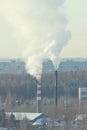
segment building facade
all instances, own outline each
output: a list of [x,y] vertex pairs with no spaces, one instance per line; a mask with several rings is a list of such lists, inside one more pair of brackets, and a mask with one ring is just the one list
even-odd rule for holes
[[17,59],[0,59],[0,74],[25,74],[26,72],[25,66],[25,62],[23,60]]
[[[20,59],[0,59],[0,74],[27,74],[27,71],[25,65],[26,67],[25,63],[26,64],[24,60]],[[60,65],[59,63],[58,71],[63,72],[76,71],[80,70],[81,71],[87,71],[87,59],[82,59],[84,60],[80,59],[63,59],[65,60],[61,60]],[[42,72],[43,74],[48,73],[53,73],[55,70],[55,68],[52,61],[49,59],[43,59],[42,66]]]

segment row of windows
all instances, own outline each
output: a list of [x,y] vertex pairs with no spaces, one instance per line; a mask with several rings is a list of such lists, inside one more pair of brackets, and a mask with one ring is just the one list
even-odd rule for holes
[[81,95],[87,95],[87,91],[83,91],[85,92],[81,92]]

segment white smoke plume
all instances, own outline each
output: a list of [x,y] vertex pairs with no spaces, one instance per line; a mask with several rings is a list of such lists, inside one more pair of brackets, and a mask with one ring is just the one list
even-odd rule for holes
[[21,42],[20,46],[24,46],[24,56],[26,59],[26,66],[29,73],[35,76],[41,73],[42,63],[43,59],[45,58],[49,58],[53,61],[54,65],[58,65],[59,63],[59,56],[64,46],[67,44],[70,37],[71,36],[69,31],[67,31],[67,22],[68,24],[66,17],[62,14],[60,10],[62,10],[62,4],[66,1],[64,0],[5,0],[1,0],[0,3],[0,13],[2,13],[5,18],[12,29],[12,32],[16,39]]

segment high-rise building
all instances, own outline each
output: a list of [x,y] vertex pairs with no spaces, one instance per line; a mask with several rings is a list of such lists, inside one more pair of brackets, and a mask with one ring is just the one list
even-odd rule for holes
[[25,66],[25,62],[23,60],[17,59],[0,59],[0,74],[25,74],[26,72]]
[[[27,71],[25,65],[26,67],[25,63],[26,64],[24,60],[20,59],[0,59],[0,74],[27,74]],[[67,59],[61,60],[60,65],[59,63],[58,71],[63,72],[76,71],[78,70],[87,71],[87,59],[78,59],[74,58],[76,59]],[[42,72],[43,74],[48,73],[54,72],[55,70],[55,68],[52,61],[49,59],[44,59],[42,65]]]
[[51,60],[49,59],[44,59],[42,65],[42,73],[45,73],[54,72],[55,70],[54,66]]
[[87,59],[82,59],[84,60],[80,59],[66,59],[68,60],[64,60],[60,62],[58,70],[61,72],[65,72],[74,71],[79,71],[77,70],[86,71],[87,69]]

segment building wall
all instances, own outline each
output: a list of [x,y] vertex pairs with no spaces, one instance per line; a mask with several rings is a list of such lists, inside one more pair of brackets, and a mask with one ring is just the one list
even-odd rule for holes
[[64,61],[61,61],[60,65],[59,66],[59,71],[61,72],[74,71],[80,70],[85,71],[87,70],[87,60],[83,61],[80,61],[76,60],[78,61],[74,60],[68,60]]
[[42,73],[47,73],[54,72],[55,69],[53,64],[51,60],[49,59],[44,59],[42,65]]
[[25,66],[25,62],[21,60],[7,59],[9,60],[0,60],[0,74],[25,74],[26,72]]
[[[25,61],[20,59],[0,59],[0,74],[26,74],[27,72],[25,66]],[[67,60],[62,60],[59,65],[58,71],[63,72],[76,71],[78,70],[87,71],[87,59],[81,60],[83,59],[65,59]],[[55,70],[55,68],[52,61],[49,59],[44,59],[42,65],[42,73],[47,73],[54,72]]]
[[87,88],[79,88],[78,91],[79,100],[79,104],[82,102],[86,101],[87,103]]

